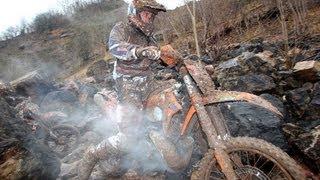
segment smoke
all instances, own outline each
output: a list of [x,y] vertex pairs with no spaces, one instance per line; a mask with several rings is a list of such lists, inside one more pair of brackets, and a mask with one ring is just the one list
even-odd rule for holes
[[[153,172],[163,172],[169,170],[165,162],[149,137],[149,132],[153,130],[157,131],[161,131],[161,124],[154,124],[149,121],[144,112],[134,106],[119,104],[115,92],[112,90],[103,89],[98,92],[99,88],[96,88],[96,83],[86,83],[79,81],[70,81],[64,83],[56,90],[47,94],[40,105],[42,115],[55,115],[63,114],[57,122],[57,117],[51,117],[55,120],[55,124],[68,124],[78,129],[81,133],[80,139],[79,143],[72,147],[68,154],[62,157],[61,161],[66,164],[72,163],[85,155],[86,150],[93,146],[96,148],[104,146],[100,143],[106,141],[110,142],[122,155],[120,169],[126,170],[131,169],[143,174]],[[101,161],[97,167],[104,168],[110,167],[108,157],[106,161]],[[111,169],[101,169],[105,172],[109,172]],[[49,117],[46,121],[50,121]],[[74,158],[76,156],[79,158]]]
[[38,70],[45,73],[46,75],[50,77],[54,76],[58,74],[58,72],[61,72],[62,70],[57,63],[53,62],[44,62],[43,60],[31,58],[23,58],[9,57],[2,65],[0,68],[1,70],[0,75],[0,79],[1,79],[6,82],[12,81],[29,73],[33,71]]
[[[104,106],[109,108],[100,108],[105,109],[106,113],[105,112],[104,120],[96,123],[95,122],[94,131],[99,132],[103,132],[104,138],[124,155],[122,158],[121,169],[134,169],[138,171],[143,174],[158,171],[164,171],[168,170],[167,166],[157,150],[150,140],[149,135],[150,130],[160,130],[159,127],[161,126],[155,126],[148,122],[148,118],[146,117],[144,112],[131,105],[125,105],[117,103],[112,106],[105,103]],[[99,103],[99,96],[95,95],[95,100],[98,104],[102,105],[101,100]],[[100,163],[104,164],[109,161],[102,162]],[[109,166],[103,165],[104,168]],[[109,101],[113,101],[111,98]]]
[[[162,123],[150,121],[143,110],[138,109],[134,106],[126,104],[119,104],[118,99],[113,87],[106,89],[100,89],[107,86],[104,83],[102,86],[92,81],[80,80],[60,83],[53,91],[46,94],[39,104],[41,112],[40,117],[47,116],[46,121],[54,120],[54,125],[65,124],[75,127],[80,133],[80,141],[62,153],[68,153],[61,157],[61,161],[64,165],[69,164],[73,164],[81,159],[85,154],[86,150],[93,146],[98,147],[100,142],[108,141],[122,153],[120,168],[124,170],[132,169],[142,174],[147,174],[153,172],[164,172],[172,170],[167,165],[163,157],[150,138],[150,131],[162,132]],[[23,61],[17,58],[11,59],[10,64],[7,64],[8,69],[4,72],[6,79],[13,79],[26,73],[36,69],[40,69],[49,75],[55,74],[61,70],[58,65],[47,63],[38,63],[41,61],[33,60]],[[100,166],[106,168],[110,166],[102,165],[109,161],[101,161]]]

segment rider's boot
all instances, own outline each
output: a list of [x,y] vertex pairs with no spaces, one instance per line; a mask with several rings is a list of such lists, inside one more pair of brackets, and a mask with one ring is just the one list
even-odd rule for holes
[[89,147],[87,151],[85,153],[83,158],[80,162],[78,172],[78,179],[83,180],[88,180],[94,168],[98,161],[103,160],[107,160],[110,158],[114,158],[119,156],[119,150],[113,146],[108,140],[104,141],[95,147],[93,146]]
[[152,141],[155,145],[158,150],[161,154],[168,166],[168,167],[174,171],[180,171],[187,167],[190,161],[193,149],[193,147],[194,141],[192,137],[187,137],[179,141],[179,144],[174,144],[164,136],[160,133],[156,131],[151,131],[149,135]]

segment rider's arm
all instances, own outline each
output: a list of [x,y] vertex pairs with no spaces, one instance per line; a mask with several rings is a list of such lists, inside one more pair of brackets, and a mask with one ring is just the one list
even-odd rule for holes
[[132,60],[137,59],[135,52],[136,52],[136,48],[140,47],[139,45],[131,44],[127,42],[128,38],[126,36],[124,30],[125,32],[124,26],[122,23],[118,23],[120,24],[115,25],[110,34],[108,43],[109,47],[109,51],[112,55],[121,60],[127,61],[131,61]]

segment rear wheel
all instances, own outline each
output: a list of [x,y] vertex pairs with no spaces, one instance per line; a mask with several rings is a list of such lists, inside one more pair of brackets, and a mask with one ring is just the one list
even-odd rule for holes
[[80,134],[78,130],[74,127],[69,125],[57,125],[51,129],[52,134],[47,136],[46,142],[49,147],[61,157],[63,157],[69,154],[77,145],[79,141]]
[[[249,179],[247,180],[256,179],[260,180],[277,179],[286,179],[290,180],[292,179],[296,179],[300,180],[305,179],[302,168],[291,158],[284,152],[280,149],[273,145],[263,140],[258,139],[254,138],[244,137],[238,137],[236,138],[232,138],[230,141],[226,142],[227,147],[226,150],[230,158],[233,165],[233,169],[240,180],[241,179]],[[207,180],[212,179],[216,180],[219,179],[226,179],[224,175],[220,170],[214,157],[213,150],[209,150],[201,161],[199,165],[197,170],[192,173],[192,179],[203,179]]]

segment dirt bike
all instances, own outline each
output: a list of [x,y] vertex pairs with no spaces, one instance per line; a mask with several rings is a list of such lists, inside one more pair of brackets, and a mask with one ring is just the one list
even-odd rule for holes
[[[183,82],[186,86],[190,103],[188,110],[181,125],[179,132],[180,137],[188,136],[191,131],[195,128],[195,124],[200,123],[201,131],[205,134],[209,149],[200,162],[197,169],[191,174],[191,179],[269,179],[305,179],[305,176],[300,166],[287,154],[277,147],[263,140],[249,137],[231,137],[230,133],[223,116],[216,104],[223,103],[241,101],[248,102],[267,109],[279,116],[283,115],[270,103],[262,98],[249,93],[228,91],[222,91],[216,90],[213,82],[203,66],[200,62],[182,58],[180,54],[169,45],[161,47],[161,60],[170,67],[179,67],[179,76],[183,77]],[[159,91],[151,95],[147,101],[147,107],[149,115],[156,119],[163,122],[163,130],[165,133],[169,131],[173,122],[173,117],[182,110],[182,108],[175,96],[174,92],[170,91]]]

